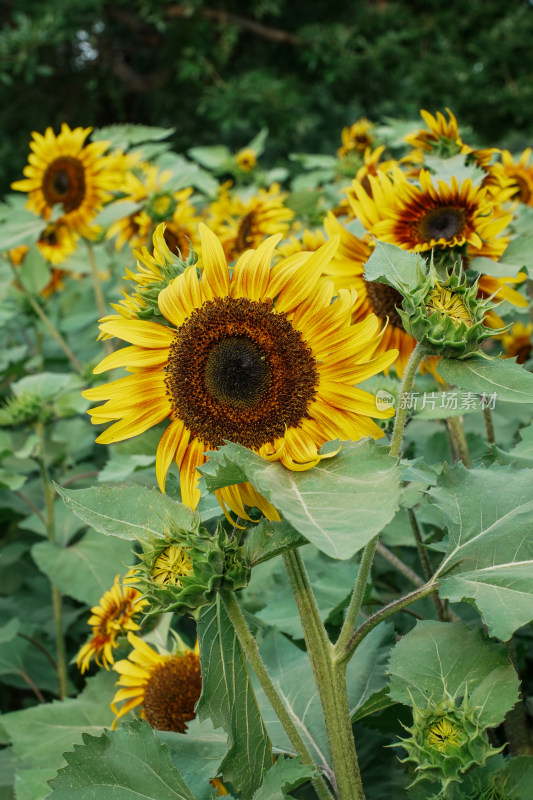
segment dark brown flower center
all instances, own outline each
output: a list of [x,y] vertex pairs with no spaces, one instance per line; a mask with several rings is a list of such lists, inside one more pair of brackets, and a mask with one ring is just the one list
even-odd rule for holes
[[254,242],[254,214],[252,212],[243,217],[240,223],[236,239],[235,247],[236,254],[239,254],[245,250],[253,246]]
[[451,240],[463,230],[465,222],[465,214],[463,209],[453,206],[433,208],[429,211],[418,221],[417,226],[418,233],[423,242],[427,242],[440,239]]
[[68,156],[64,156],[54,160],[47,168],[43,177],[42,191],[47,203],[51,208],[56,204],[61,203],[65,212],[70,212],[78,208],[84,200],[86,192],[85,171],[83,164],[76,158]]
[[185,733],[188,721],[192,720],[195,716],[195,705],[199,698],[201,691],[201,674],[199,658],[195,653],[189,652],[182,655],[177,655],[155,668],[148,681],[145,688],[144,705],[144,711],[146,719],[152,727],[161,730]]
[[219,447],[226,439],[254,449],[285,435],[287,428],[299,426],[307,414],[318,383],[317,366],[312,353],[285,314],[276,314],[270,301],[256,302],[243,298],[224,297],[207,302],[200,308],[195,310],[178,330],[170,348],[166,382],[175,415],[183,420],[193,436],[198,437],[208,446]]
[[531,199],[532,195],[531,189],[526,179],[519,175],[513,175],[513,181],[517,187],[513,195],[513,199],[517,199],[524,204],[529,204]]
[[164,239],[171,253],[176,254],[181,253],[181,257],[185,260],[188,256],[190,251],[190,243],[185,234],[170,223],[167,222],[164,233]]
[[531,355],[532,351],[532,344],[529,342],[525,342],[510,354],[516,355],[516,359],[518,364],[525,364],[529,359]]
[[373,312],[384,321],[389,317],[389,323],[394,327],[403,329],[401,318],[396,309],[396,306],[401,307],[403,299],[401,294],[394,288],[383,283],[375,282],[365,282],[367,294],[371,304]]

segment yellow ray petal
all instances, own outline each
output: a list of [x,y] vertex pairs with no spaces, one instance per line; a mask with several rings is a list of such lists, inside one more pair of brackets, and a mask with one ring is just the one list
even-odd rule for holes
[[120,367],[151,367],[164,364],[168,361],[169,347],[162,349],[145,349],[133,345],[116,351],[105,357],[93,370],[93,374],[99,374],[106,371]]
[[194,438],[189,444],[186,452],[183,458],[180,469],[180,484],[183,503],[193,510],[195,510],[200,498],[200,491],[197,486],[200,475],[196,470],[196,466],[201,466],[205,461],[204,450],[207,446],[200,439]]
[[155,322],[136,319],[127,319],[123,317],[117,317],[116,319],[102,323],[99,327],[102,332],[119,338],[134,345],[149,348],[160,348],[169,347],[174,339],[175,333],[172,329]]
[[165,492],[166,477],[171,463],[175,456],[180,444],[185,425],[181,419],[175,419],[167,428],[162,436],[157,449],[156,460],[156,476],[161,492]]

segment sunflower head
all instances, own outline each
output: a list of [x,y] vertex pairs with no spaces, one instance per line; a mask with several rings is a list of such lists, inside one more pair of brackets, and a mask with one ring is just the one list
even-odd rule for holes
[[475,765],[483,765],[489,757],[500,752],[503,748],[495,749],[489,744],[484,728],[479,722],[482,709],[471,705],[466,693],[460,705],[448,693],[443,700],[437,703],[430,699],[424,708],[413,705],[413,725],[409,727],[404,726],[409,735],[393,746],[402,747],[407,751],[407,756],[401,760],[402,763],[409,762],[414,765],[415,778],[411,786],[422,780],[441,781],[443,791],[453,782],[462,780],[464,773]]
[[485,314],[492,308],[491,298],[479,299],[477,282],[469,286],[466,277],[456,266],[444,281],[439,278],[432,263],[428,275],[418,288],[413,291],[405,293],[402,308],[397,310],[405,329],[416,340],[425,346],[428,355],[436,355],[452,358],[464,357],[479,350],[479,345],[484,339],[504,332],[506,328],[496,329],[487,327],[484,323]]
[[221,526],[213,536],[201,526],[199,520],[192,530],[182,529],[169,520],[165,527],[165,538],[152,538],[143,543],[143,552],[140,557],[142,563],[141,572],[137,579],[142,586],[154,612],[169,611],[187,612],[194,614],[202,607],[212,602],[219,588],[238,589],[247,585],[250,573],[250,567],[244,548],[235,540],[230,540]]
[[243,148],[236,154],[235,159],[237,166],[244,172],[249,172],[254,169],[257,164],[257,153],[251,148]]
[[92,635],[90,639],[80,650],[77,657],[77,665],[82,673],[86,672],[93,657],[98,665],[103,665],[107,670],[114,662],[113,651],[118,645],[117,639],[121,634],[140,629],[134,618],[139,616],[148,603],[143,597],[140,591],[131,584],[133,580],[132,570],[121,580],[117,574],[110,590],[105,592],[98,604],[91,609],[91,615],[88,620],[88,624],[92,629]]

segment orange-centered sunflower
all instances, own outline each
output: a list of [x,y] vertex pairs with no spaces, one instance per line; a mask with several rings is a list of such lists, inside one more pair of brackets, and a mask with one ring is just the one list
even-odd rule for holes
[[62,211],[62,219],[64,223],[85,237],[92,238],[94,234],[89,225],[117,185],[120,173],[112,167],[113,161],[103,155],[110,143],[106,141],[98,141],[85,145],[85,141],[92,129],[76,128],[72,130],[63,122],[60,133],[56,138],[51,127],[46,129],[44,136],[36,132],[32,133],[33,141],[29,143],[32,151],[29,157],[29,164],[22,170],[26,178],[12,183],[11,188],[29,193],[27,208],[48,220],[55,206],[59,206]]
[[[166,474],[173,460],[179,468],[183,502],[195,509],[200,497],[197,468],[205,462],[205,451],[216,449],[227,440],[246,446],[268,460],[278,461],[291,470],[306,470],[320,462],[319,448],[328,440],[383,436],[382,431],[370,417],[387,418],[391,413],[377,411],[374,396],[353,386],[389,366],[398,354],[393,350],[374,357],[383,334],[378,317],[371,315],[359,324],[350,324],[356,292],[341,289],[336,299],[333,283],[320,275],[338,247],[338,236],[313,253],[297,253],[270,266],[280,235],[270,237],[255,250],[244,252],[230,274],[220,241],[205,225],[200,225],[202,276],[192,265],[159,293],[158,308],[168,324],[118,317],[101,323],[101,332],[127,341],[131,345],[108,356],[94,369],[98,373],[118,367],[127,367],[133,374],[83,393],[90,400],[108,400],[90,412],[95,425],[117,420],[96,440],[105,444],[120,441],[141,433],[164,420],[170,420],[157,449],[156,472],[160,488],[164,491]],[[255,505],[269,515],[276,511],[247,484],[220,490],[216,496],[238,515],[247,518],[242,505]],[[159,227],[154,237],[160,250],[165,247]]]

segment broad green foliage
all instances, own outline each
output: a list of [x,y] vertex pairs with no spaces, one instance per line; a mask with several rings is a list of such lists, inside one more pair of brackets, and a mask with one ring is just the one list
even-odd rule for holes
[[64,753],[67,764],[50,783],[52,790],[50,797],[56,800],[80,800],[91,797],[95,800],[105,800],[114,794],[125,799],[144,798],[152,800],[196,800],[176,769],[172,764],[168,748],[159,742],[156,734],[145,721],[134,721],[125,725],[122,729],[112,732],[104,732],[99,738],[83,733],[83,745],[75,746],[74,752]]
[[298,759],[286,759],[281,755],[269,770],[264,775],[264,780],[261,786],[253,796],[253,800],[286,800],[289,796],[287,792],[308,781],[314,774],[312,767],[301,765]]
[[395,462],[384,449],[368,440],[338,443],[340,450],[334,458],[324,460],[314,469],[302,472],[292,472],[275,463],[268,464],[258,456],[238,445],[227,445],[211,455],[207,464],[200,469],[210,490],[247,480],[279,509],[295,529],[330,557],[348,559],[359,550],[391,520],[398,507],[399,493],[399,478]]
[[202,612],[199,619],[198,632],[200,643],[200,658],[202,666],[202,691],[197,710],[200,721],[210,717],[215,727],[223,727],[228,733],[228,750],[220,768],[222,774],[245,798],[249,798],[260,785],[262,771],[271,765],[272,753],[270,741],[258,708],[248,674],[244,656],[221,600],[217,598],[216,602]]
[[459,704],[466,693],[471,705],[480,708],[478,719],[482,727],[494,726],[500,722],[518,700],[518,678],[504,647],[490,642],[480,632],[470,630],[466,625],[455,623],[444,624],[436,621],[419,621],[414,629],[401,640],[393,649],[389,664],[389,671],[391,675],[390,694],[393,699],[406,705],[423,707],[430,701],[436,705],[448,695]]
[[463,389],[480,394],[491,395],[495,394],[497,402],[531,403],[533,396],[533,375],[523,370],[515,369],[512,360],[487,360],[479,358],[472,358],[465,361],[442,359],[437,368],[440,375],[449,383]]
[[459,464],[452,468],[445,469],[437,487],[430,490],[431,501],[439,508],[447,523],[449,544],[447,553],[437,572],[440,582],[440,594],[453,601],[468,600],[476,604],[491,634],[505,641],[518,628],[530,621],[533,617],[531,570],[533,566],[533,538],[531,534],[531,516],[533,505],[531,490],[533,471],[494,466],[485,470],[467,470]]

